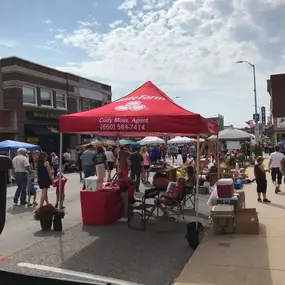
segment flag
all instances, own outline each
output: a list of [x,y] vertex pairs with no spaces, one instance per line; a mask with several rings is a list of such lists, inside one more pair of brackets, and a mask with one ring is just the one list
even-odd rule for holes
[[253,128],[255,125],[256,124],[254,120],[250,120],[245,122],[250,128]]

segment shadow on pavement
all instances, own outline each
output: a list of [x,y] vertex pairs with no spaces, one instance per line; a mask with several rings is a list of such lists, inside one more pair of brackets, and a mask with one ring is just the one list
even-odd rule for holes
[[285,209],[285,206],[279,204],[273,203],[272,202],[267,204],[268,206],[277,208],[281,209]]
[[8,213],[14,215],[20,214],[22,213],[31,212],[35,211],[35,208],[31,207],[21,206],[16,206],[18,205],[10,207],[6,210],[7,212]]
[[51,230],[43,230],[35,232],[34,231],[33,235],[39,237],[60,237],[64,235],[66,233],[62,232],[58,232]]
[[110,226],[101,227],[83,226],[82,230],[95,238],[93,242],[75,255],[64,262],[61,266],[62,268],[104,276],[149,285],[162,285],[171,284],[181,271],[184,265],[190,257],[192,252],[185,239],[186,227],[185,223],[181,222],[178,226],[178,231],[169,233],[156,233],[154,224],[148,224],[146,232],[130,229],[129,230],[126,223],[120,223]]

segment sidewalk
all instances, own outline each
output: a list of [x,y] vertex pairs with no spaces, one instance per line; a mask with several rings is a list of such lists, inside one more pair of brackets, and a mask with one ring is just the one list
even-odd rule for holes
[[[255,182],[251,185],[246,185],[244,189],[246,193],[246,207],[251,208],[256,207],[259,214],[260,230],[260,235],[226,235],[216,236],[211,232],[205,237],[200,245],[184,268],[181,274],[177,279],[175,285],[226,285],[230,284],[235,285],[285,285],[285,265],[284,261],[285,255],[285,248],[283,243],[285,239],[285,192],[276,195],[268,174],[268,197],[272,202],[270,205],[256,202]],[[252,169],[249,170],[250,177],[252,177]],[[285,190],[285,185],[282,189]]]

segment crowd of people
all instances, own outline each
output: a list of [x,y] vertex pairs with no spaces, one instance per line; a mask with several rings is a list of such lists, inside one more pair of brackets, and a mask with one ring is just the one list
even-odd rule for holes
[[140,183],[149,184],[149,176],[150,166],[157,163],[158,161],[165,160],[167,156],[174,162],[178,155],[181,154],[183,162],[186,162],[189,155],[195,158],[196,156],[196,149],[194,145],[185,145],[180,147],[173,145],[168,147],[165,145],[153,145],[133,148],[124,146],[122,145],[118,147],[107,147],[107,149],[101,146],[94,146],[92,144],[85,146],[85,150],[78,150],[77,168],[79,171],[80,180],[83,180],[83,174],[85,178],[96,175],[99,183],[103,182],[107,172],[107,181],[112,181],[111,173],[113,169],[116,169],[116,173],[120,173],[121,176],[127,178],[130,172],[131,180],[135,181],[136,187],[136,191],[139,191]]

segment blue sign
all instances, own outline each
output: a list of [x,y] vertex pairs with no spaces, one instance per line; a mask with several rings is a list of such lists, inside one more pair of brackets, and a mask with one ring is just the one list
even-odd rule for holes
[[260,114],[253,114],[253,120],[259,122],[260,120]]

